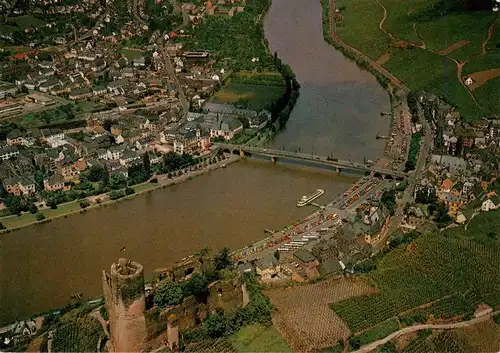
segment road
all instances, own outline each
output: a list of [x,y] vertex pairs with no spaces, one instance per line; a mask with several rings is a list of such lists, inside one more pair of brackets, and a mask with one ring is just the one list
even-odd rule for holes
[[362,347],[358,350],[352,353],[366,353],[370,352],[374,350],[378,347],[385,344],[394,339],[401,336],[409,333],[416,332],[421,330],[430,329],[443,330],[460,328],[472,326],[477,324],[488,320],[495,315],[500,314],[500,310],[495,312],[485,314],[470,320],[451,324],[426,324],[411,326],[400,330],[395,332],[384,338],[377,341],[371,343]]

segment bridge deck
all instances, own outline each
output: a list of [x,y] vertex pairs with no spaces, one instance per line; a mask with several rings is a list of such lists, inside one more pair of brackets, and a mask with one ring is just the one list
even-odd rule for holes
[[214,145],[224,149],[228,149],[232,151],[239,150],[250,153],[257,153],[262,155],[266,155],[270,157],[284,157],[297,159],[311,161],[340,168],[359,170],[368,172],[372,172],[399,177],[404,177],[405,173],[397,171],[374,167],[370,167],[366,165],[354,162],[341,160],[332,160],[322,156],[318,156],[302,153],[281,150],[267,149],[256,147],[252,147],[220,143],[214,144]]

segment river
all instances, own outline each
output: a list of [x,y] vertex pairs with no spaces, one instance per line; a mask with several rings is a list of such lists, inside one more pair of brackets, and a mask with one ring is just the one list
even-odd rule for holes
[[[299,208],[295,206],[296,200],[318,188],[325,189],[325,194],[317,202],[326,202],[341,192],[356,179],[321,170],[277,165],[260,161],[242,161],[222,170],[211,172],[188,182],[83,214],[69,217],[0,236],[0,323],[66,305],[71,294],[82,292],[86,298],[101,294],[101,271],[108,268],[117,257],[126,256],[143,264],[148,276],[154,268],[167,266],[201,248],[208,246],[214,249],[223,247],[238,248],[264,237],[264,228],[280,228],[314,211],[311,207]],[[272,50],[278,52],[283,61],[291,65],[302,87],[300,97],[285,130],[274,139],[271,146],[308,152],[315,148],[316,153],[360,160],[364,157],[374,159],[382,154],[383,142],[374,140],[377,132],[388,132],[388,123],[378,112],[389,109],[389,97],[377,84],[375,79],[322,41],[320,0],[274,0],[265,22],[265,32]],[[119,252],[125,245],[126,253]]]
[[274,0],[264,22],[265,34],[269,42],[271,52],[277,52],[282,61],[292,67],[301,86],[299,98],[286,125],[286,129],[279,133],[268,146],[291,151],[299,150],[303,152],[362,162],[364,158],[374,160],[382,156],[385,140],[376,140],[377,133],[388,134],[389,128],[389,118],[380,116],[380,112],[390,111],[390,101],[387,93],[370,73],[359,69],[356,64],[323,40],[322,11],[320,0]]

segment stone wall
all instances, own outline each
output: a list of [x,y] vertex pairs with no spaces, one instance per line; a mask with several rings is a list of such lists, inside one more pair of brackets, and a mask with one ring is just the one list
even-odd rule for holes
[[206,303],[201,303],[196,300],[194,296],[186,297],[180,305],[173,307],[167,308],[160,314],[163,320],[173,314],[176,316],[179,330],[195,327],[203,322],[204,319],[211,313],[219,309],[226,310],[234,310],[247,304],[249,300],[247,290],[240,278],[226,280],[221,280],[214,282],[209,285],[209,293],[206,299]]

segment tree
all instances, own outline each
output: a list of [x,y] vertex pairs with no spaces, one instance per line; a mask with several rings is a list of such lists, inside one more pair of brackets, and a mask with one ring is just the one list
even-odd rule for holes
[[391,215],[393,215],[395,211],[396,204],[395,191],[393,190],[388,190],[390,191],[385,191],[382,195],[380,201],[389,211]]
[[32,214],[36,214],[38,210],[37,206],[35,204],[31,204],[29,207],[29,212]]
[[435,218],[438,228],[443,228],[447,226],[450,223],[452,219],[448,213],[448,211],[446,207],[442,202],[437,205],[436,216]]
[[223,336],[226,332],[227,328],[227,321],[225,317],[222,313],[211,314],[203,323],[203,328],[206,334],[210,337],[215,338]]
[[38,221],[41,221],[45,219],[46,218],[44,214],[40,212],[38,212],[35,217],[36,217],[37,222]]
[[214,259],[214,265],[216,270],[221,270],[228,267],[232,264],[232,261],[230,255],[230,251],[226,246],[219,251],[219,254],[215,255],[213,261]]
[[95,182],[104,181],[106,186],[109,180],[109,174],[106,168],[101,166],[99,166],[95,165],[91,167],[87,173],[87,179],[92,182]]
[[176,282],[164,282],[159,285],[156,289],[156,293],[154,295],[154,304],[160,307],[164,307],[172,305],[177,305],[181,303],[183,298],[183,292],[182,288],[180,284]]
[[5,200],[5,203],[8,210],[13,214],[20,214],[22,211],[21,202],[21,198],[17,196],[13,195],[9,195]]
[[151,165],[148,151],[143,154],[143,165],[144,171],[148,176],[148,178],[151,174]]
[[90,207],[90,204],[88,200],[86,199],[82,200],[81,200],[79,204],[82,209],[84,209],[88,207],[89,205]]
[[278,262],[280,259],[280,254],[279,250],[277,250],[274,252],[274,256]]
[[190,280],[183,282],[182,287],[184,297],[188,296],[193,295],[198,299],[208,296],[208,286],[209,282],[204,276],[198,273],[194,273]]

